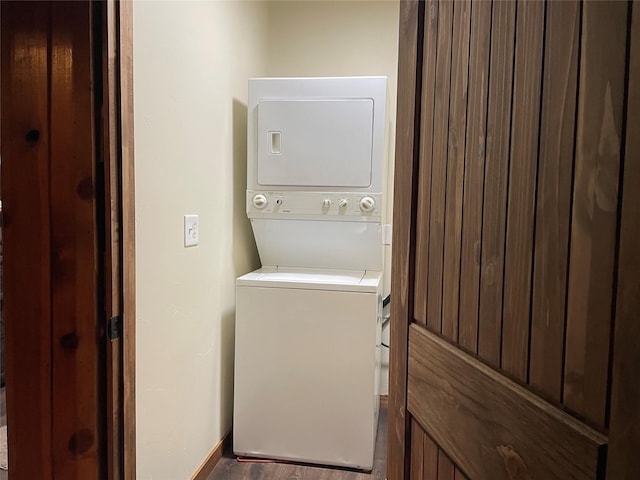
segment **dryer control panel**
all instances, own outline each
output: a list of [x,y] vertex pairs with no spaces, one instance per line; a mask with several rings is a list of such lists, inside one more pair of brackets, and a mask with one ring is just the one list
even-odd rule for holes
[[356,221],[356,220],[380,222],[382,213],[381,202],[381,194],[371,194],[336,192],[317,192],[263,191],[247,190],[247,214],[249,218],[289,218],[318,220],[323,219]]

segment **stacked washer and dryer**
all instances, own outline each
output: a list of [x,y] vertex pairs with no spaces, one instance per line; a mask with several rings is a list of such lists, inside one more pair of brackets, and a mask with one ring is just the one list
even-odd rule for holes
[[378,417],[381,345],[383,250],[383,187],[386,77],[347,77],[343,78],[266,78],[249,80],[247,192],[247,214],[251,223],[263,268],[237,278],[234,416],[233,444],[236,455],[340,466],[366,470],[372,470]]

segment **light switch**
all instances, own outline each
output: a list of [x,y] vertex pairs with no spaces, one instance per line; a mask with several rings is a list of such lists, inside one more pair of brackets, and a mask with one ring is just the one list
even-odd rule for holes
[[184,246],[186,247],[198,245],[199,239],[199,215],[184,215]]

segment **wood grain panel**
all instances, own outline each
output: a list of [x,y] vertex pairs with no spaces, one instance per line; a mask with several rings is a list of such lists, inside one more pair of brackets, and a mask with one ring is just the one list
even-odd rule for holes
[[635,480],[640,472],[640,389],[640,371],[640,323],[637,318],[640,311],[640,253],[637,242],[640,237],[640,144],[640,92],[640,9],[636,3],[632,8],[632,18],[630,39],[626,137],[621,215],[614,350],[613,355],[610,437],[608,457],[607,480]]
[[[389,431],[387,476],[391,480],[406,479],[409,474],[408,449],[410,429],[406,412],[407,378],[407,356],[408,326],[413,316],[414,248],[412,244],[413,213],[413,206],[416,200],[416,180],[419,140],[416,136],[416,122],[419,117],[419,100],[421,96],[419,79],[422,74],[418,45],[422,43],[423,4],[412,0],[400,3],[399,24],[398,87],[394,191],[392,275],[392,294],[391,314],[394,319],[390,326]],[[126,477],[127,480],[132,480],[136,477]]]
[[410,329],[408,403],[409,411],[460,468],[473,480],[495,480],[519,478],[571,479],[596,479],[600,470],[606,438],[562,411],[541,400],[527,390],[423,328],[413,324]]
[[424,461],[423,469],[424,475],[423,480],[438,480],[438,465],[439,449],[435,442],[425,433],[423,433],[424,437],[423,443],[424,447],[423,461]]
[[438,453],[438,480],[454,480],[455,474],[455,466],[451,460],[441,448]]
[[[631,312],[637,317],[637,283],[630,278],[637,254],[625,250],[625,223],[637,238],[640,198],[617,190],[620,178],[636,153],[625,122],[633,129],[634,97],[630,91],[625,111],[628,44],[640,43],[640,36],[627,21],[630,10],[639,19],[633,2],[568,2],[439,2],[425,18],[425,36],[417,41],[424,53],[423,91],[415,100],[422,107],[419,166],[404,172],[421,175],[403,181],[418,183],[418,201],[405,209],[412,212],[416,238],[415,272],[419,276],[414,294],[415,324],[409,326],[408,389],[403,399],[414,422],[412,477],[485,480],[522,478],[567,479],[603,478],[605,473],[608,390],[618,389],[610,404],[619,410],[616,430],[619,468],[609,463],[609,478],[637,476],[632,450],[640,448],[639,388],[627,385],[638,373],[637,345],[640,328],[630,323]],[[617,287],[620,302],[623,339],[611,337]],[[628,270],[616,267],[618,240],[630,266]],[[622,380],[610,388],[610,373],[612,368]],[[621,342],[620,353],[612,351],[613,340]],[[631,63],[628,84],[637,80]],[[622,145],[625,137],[631,154],[626,155]],[[611,357],[621,359],[613,368]]]
[[510,158],[505,256],[502,346],[501,368],[523,382],[527,380],[529,352],[529,334],[534,228],[535,200],[538,154],[538,143],[544,26],[544,2],[526,1],[518,4],[515,57]]
[[453,13],[453,2],[440,2],[438,17],[438,30],[435,95],[432,180],[430,214],[430,234],[428,271],[429,279],[428,286],[427,325],[435,331],[441,332],[442,326],[442,293],[444,242],[445,198],[448,152],[448,126],[451,68],[452,31]]
[[455,475],[455,480],[468,480],[468,479],[464,473],[459,469],[456,466]]
[[583,3],[582,37],[575,172],[571,232],[564,390],[564,404],[601,427],[606,425],[606,414],[616,239],[616,229],[618,210],[618,188],[626,55],[627,2],[590,2]]
[[424,430],[416,420],[412,417],[411,424],[411,469],[410,480],[438,480],[442,479],[451,480],[468,480],[466,476],[452,461]]
[[442,335],[454,341],[458,341],[458,325],[462,215],[467,107],[467,98],[469,66],[470,13],[471,5],[469,0],[463,0],[454,3],[452,52],[448,144],[445,214],[443,278],[442,321]]
[[431,1],[426,5],[425,12],[423,54],[421,114],[420,147],[420,161],[418,192],[417,216],[420,220],[419,226],[416,230],[416,259],[414,313],[414,320],[426,326],[427,316],[428,260],[429,256],[431,185],[431,180],[434,116],[435,81],[436,61],[436,50],[438,31],[438,1]]
[[567,281],[568,246],[574,146],[580,18],[580,5],[578,1],[547,2],[540,142],[534,257],[533,298],[531,325],[531,346],[529,368],[529,383],[548,398],[560,402],[563,374],[563,363],[565,320],[565,302]]
[[464,348],[477,354],[479,292],[483,197],[487,103],[491,25],[491,2],[471,2],[471,33],[469,67],[469,85],[467,115],[467,128],[465,148],[464,186],[462,212],[463,223],[462,228],[460,278],[459,337],[459,344]]
[[[96,331],[98,327],[97,294],[98,290],[95,185],[95,163],[93,95],[92,87],[91,10],[89,2],[53,2],[51,19],[51,39],[52,59],[50,83],[51,93],[51,133],[50,154],[52,191],[51,196],[52,248],[52,276],[55,281],[52,287],[53,410],[56,414],[53,419],[53,453],[56,476],[67,479],[89,480],[100,478],[101,451],[102,446],[97,406],[103,403],[99,395],[99,363]],[[73,392],[73,408],[69,408],[69,392]]]
[[425,434],[421,428],[413,418],[411,421],[411,450],[410,473],[410,480],[423,480],[425,477],[423,468],[424,466],[424,442]]
[[48,94],[48,43],[50,8],[49,2],[0,2],[1,60],[1,130],[2,181],[3,311],[6,339],[5,361],[7,389],[8,451],[12,480],[48,479],[52,475],[51,335],[51,306],[50,217]]
[[516,2],[495,2],[493,5],[492,18],[487,129],[487,140],[485,164],[481,268],[478,340],[478,354],[491,365],[498,367],[500,363],[501,351],[504,245],[506,213],[507,182],[509,159],[509,148],[514,41]]
[[118,1],[118,17],[120,89],[120,119],[122,186],[122,229],[123,257],[122,261],[123,275],[123,328],[123,396],[124,436],[123,442],[124,450],[124,480],[136,480],[136,440],[135,363],[136,325],[135,266],[135,197],[134,152],[133,75],[133,0]]

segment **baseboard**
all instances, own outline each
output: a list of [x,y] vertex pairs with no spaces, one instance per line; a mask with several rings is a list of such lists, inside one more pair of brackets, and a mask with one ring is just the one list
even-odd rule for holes
[[380,406],[383,407],[388,407],[388,395],[380,395]]
[[191,478],[191,480],[206,480],[222,457],[225,449],[231,443],[231,432],[229,431],[224,436],[213,448],[207,457],[196,471]]

